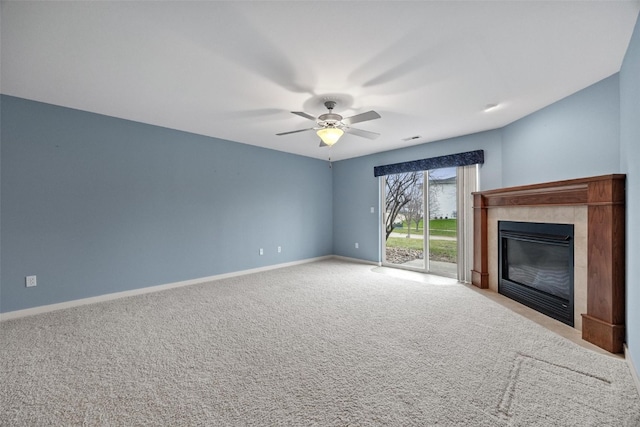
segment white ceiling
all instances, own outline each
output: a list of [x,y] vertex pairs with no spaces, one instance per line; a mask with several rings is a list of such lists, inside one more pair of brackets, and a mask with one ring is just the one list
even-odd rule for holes
[[[346,1],[120,2],[1,2],[1,93],[317,158],[339,160],[496,128],[499,128],[619,71],[640,7],[639,1],[466,1]],[[326,98],[338,101],[335,112],[347,116],[375,109],[383,118],[355,125],[359,128],[383,134],[374,141],[347,134],[333,148],[320,148],[314,131],[277,137],[276,133],[311,127],[314,123],[289,112],[303,110],[315,116],[326,111],[322,104]],[[500,104],[494,111],[484,112],[486,104]],[[408,142],[402,139],[421,136]]]

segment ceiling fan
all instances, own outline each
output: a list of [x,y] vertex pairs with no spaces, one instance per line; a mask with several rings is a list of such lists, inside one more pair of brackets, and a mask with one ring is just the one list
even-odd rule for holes
[[381,134],[351,127],[351,124],[377,119],[382,117],[375,111],[370,111],[345,118],[338,114],[332,112],[337,102],[333,101],[325,101],[324,105],[330,112],[323,114],[316,118],[311,115],[304,112],[291,112],[294,114],[316,122],[316,127],[285,132],[276,134],[278,136],[307,131],[316,130],[319,137],[321,138],[320,147],[329,146],[334,145],[345,132],[358,136],[370,139],[375,139]]

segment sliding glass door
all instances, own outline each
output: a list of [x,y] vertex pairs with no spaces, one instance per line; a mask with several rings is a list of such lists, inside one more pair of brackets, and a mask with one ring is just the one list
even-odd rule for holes
[[383,261],[384,265],[437,274],[457,278],[457,226],[456,167],[426,171],[421,171],[387,175],[382,178],[384,182],[382,199],[384,216],[383,233]]
[[429,249],[428,253],[429,265],[428,272],[449,277],[457,278],[457,211],[457,168],[452,167],[432,170],[427,172],[428,180],[428,237]]
[[425,259],[425,247],[423,214],[425,209],[425,174],[421,171],[388,175],[383,178],[385,182],[384,191],[384,242],[383,263],[390,264],[407,268],[424,270],[426,266]]

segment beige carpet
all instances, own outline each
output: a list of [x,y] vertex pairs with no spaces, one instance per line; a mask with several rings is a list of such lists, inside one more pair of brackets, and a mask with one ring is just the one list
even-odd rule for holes
[[640,402],[625,361],[581,348],[459,284],[450,284],[450,279],[425,284],[373,272],[371,266],[330,260],[66,310],[0,323],[0,426],[90,425],[312,425],[619,426],[640,426]]

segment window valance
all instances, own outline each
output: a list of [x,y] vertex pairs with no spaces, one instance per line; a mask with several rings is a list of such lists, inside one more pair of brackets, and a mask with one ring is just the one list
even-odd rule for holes
[[374,177],[392,174],[408,172],[429,170],[447,167],[465,166],[475,164],[484,164],[484,150],[476,150],[467,152],[447,155],[406,162],[379,166],[374,167]]

